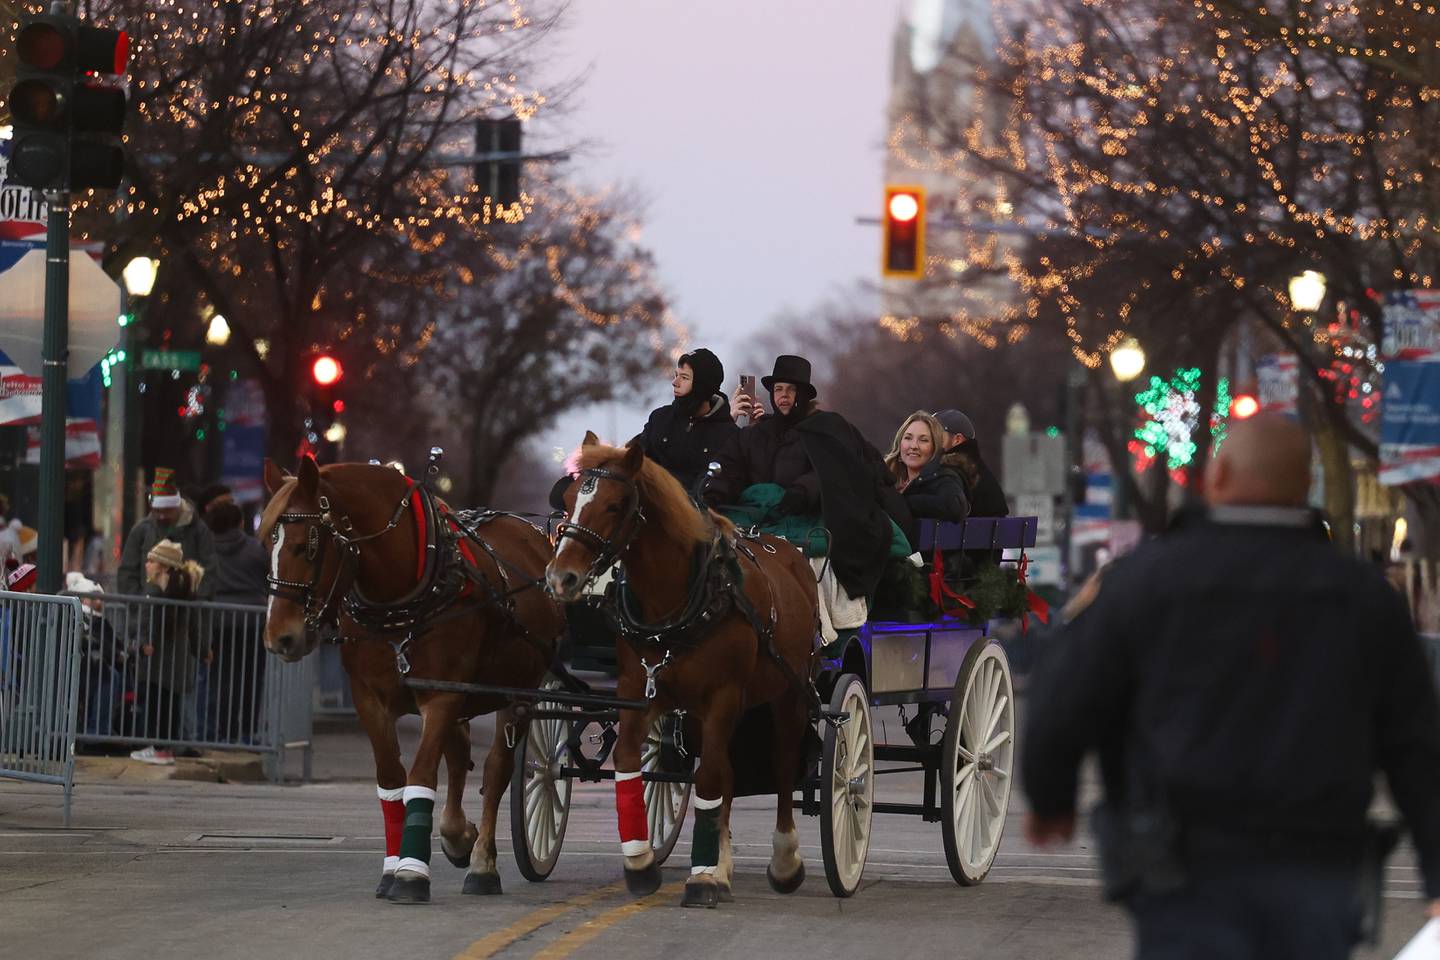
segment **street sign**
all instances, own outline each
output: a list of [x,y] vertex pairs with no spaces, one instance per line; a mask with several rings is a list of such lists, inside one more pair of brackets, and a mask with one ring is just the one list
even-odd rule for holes
[[201,365],[201,355],[199,350],[173,350],[143,349],[141,355],[141,365],[144,370],[171,370],[198,371]]
[[1035,516],[1038,520],[1036,535],[1037,544],[1047,545],[1055,543],[1055,502],[1053,496],[1047,495],[1022,494],[1015,497],[1015,516]]
[[1064,437],[1034,432],[1024,435],[1007,435],[1003,437],[1002,458],[1003,487],[1011,495],[1033,494],[1058,495],[1064,492],[1066,447]]

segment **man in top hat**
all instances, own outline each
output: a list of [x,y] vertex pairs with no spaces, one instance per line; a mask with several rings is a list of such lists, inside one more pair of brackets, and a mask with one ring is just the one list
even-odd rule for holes
[[[125,542],[117,575],[117,590],[122,595],[141,595],[145,586],[144,561],[154,546],[164,540],[173,541],[181,547],[185,559],[198,562],[207,574],[213,574],[218,566],[212,533],[201,520],[193,505],[179,494],[173,468],[157,467],[150,497],[151,512],[133,528]],[[213,594],[215,578],[208,575],[201,580],[197,593],[198,599],[207,599]]]
[[781,486],[785,492],[774,512],[780,516],[819,514],[830,537],[830,555],[836,578],[852,599],[872,596],[892,543],[892,522],[883,505],[885,492],[894,488],[886,479],[881,455],[852,425],[837,413],[817,409],[810,362],[801,356],[781,355],[776,359],[772,373],[760,382],[770,394],[773,414],[751,408],[752,425],[736,433],[717,458],[722,470],[706,490],[706,500],[714,505],[738,503],[742,491],[755,484],[769,483]]

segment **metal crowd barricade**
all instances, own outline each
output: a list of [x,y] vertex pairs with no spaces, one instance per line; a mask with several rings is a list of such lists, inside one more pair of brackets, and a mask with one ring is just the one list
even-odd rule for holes
[[63,823],[70,826],[78,689],[82,650],[81,626],[82,608],[75,599],[0,591],[0,777],[60,785],[63,789]]
[[81,709],[76,741],[89,744],[148,745],[174,750],[245,750],[262,754],[266,777],[275,783],[281,777],[286,750],[303,749],[303,778],[311,777],[313,670],[310,658],[290,665],[263,649],[265,607],[106,594],[79,596],[86,609],[79,626],[85,652],[79,685]]

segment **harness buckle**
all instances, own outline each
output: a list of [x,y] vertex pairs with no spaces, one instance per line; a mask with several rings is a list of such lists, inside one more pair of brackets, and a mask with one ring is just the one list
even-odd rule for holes
[[640,663],[646,674],[646,679],[644,695],[647,700],[653,700],[657,692],[656,676],[671,660],[671,652],[667,649],[659,662],[652,666],[642,657]]
[[407,675],[411,669],[411,665],[406,654],[406,649],[413,638],[413,634],[407,634],[405,638],[398,642],[390,642],[395,653],[397,670],[402,676]]
[[515,723],[511,722],[505,725],[504,733],[507,749],[511,750],[515,749],[517,740],[516,735],[517,732]]

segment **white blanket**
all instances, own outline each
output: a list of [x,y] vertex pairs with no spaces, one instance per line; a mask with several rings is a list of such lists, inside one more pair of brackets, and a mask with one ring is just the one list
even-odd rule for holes
[[821,634],[824,643],[830,643],[838,637],[838,630],[858,628],[866,622],[868,615],[866,598],[851,598],[835,577],[832,565],[823,557],[810,560],[818,580],[819,607]]

